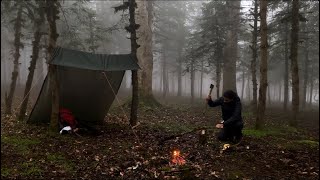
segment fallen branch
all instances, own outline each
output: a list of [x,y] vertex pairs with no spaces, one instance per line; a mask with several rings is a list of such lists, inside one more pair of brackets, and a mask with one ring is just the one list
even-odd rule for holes
[[165,141],[171,140],[176,138],[179,137],[183,136],[187,134],[188,134],[201,130],[213,129],[213,127],[209,126],[211,127],[205,126],[207,127],[199,127],[187,132],[179,133],[181,134],[172,135],[168,137],[166,137],[159,141],[158,145],[163,145]]
[[166,174],[168,174],[181,173],[187,171],[192,171],[196,169],[194,168],[183,168],[181,169],[176,169],[168,171],[162,171]]

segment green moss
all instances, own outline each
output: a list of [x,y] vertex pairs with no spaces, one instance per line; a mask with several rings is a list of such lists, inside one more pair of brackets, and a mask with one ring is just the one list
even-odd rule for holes
[[34,162],[26,162],[22,164],[22,170],[21,175],[24,176],[41,176],[43,172],[43,170]]
[[32,139],[24,138],[16,136],[9,136],[11,137],[5,136],[1,136],[1,143],[4,143],[9,144],[13,146],[17,149],[17,151],[23,154],[25,154],[29,152],[29,147],[33,145],[39,144],[41,142],[37,139]]
[[245,111],[247,112],[242,112],[242,116],[245,117],[249,117],[253,116],[253,113],[249,111]]
[[8,177],[11,173],[12,175],[13,170],[8,168],[1,168],[1,177]]
[[55,154],[49,154],[47,155],[47,159],[48,161],[56,166],[61,166],[65,171],[70,173],[74,173],[74,167],[75,167],[74,163],[73,163],[65,158],[62,154],[58,153],[53,153]]
[[295,142],[299,144],[307,145],[314,148],[315,147],[319,147],[319,142],[310,140],[299,140]]
[[319,146],[319,142],[310,140],[297,140],[293,141],[287,141],[281,145],[286,149],[289,150],[293,150],[309,148],[318,148]]
[[262,130],[248,129],[244,129],[243,132],[244,135],[256,137],[262,137],[267,135],[267,132]]
[[288,126],[284,126],[282,127],[273,127],[265,128],[261,130],[251,129],[244,129],[243,131],[244,135],[255,137],[262,137],[271,135],[274,136],[280,136],[289,134],[293,133],[297,133],[299,131],[296,128]]

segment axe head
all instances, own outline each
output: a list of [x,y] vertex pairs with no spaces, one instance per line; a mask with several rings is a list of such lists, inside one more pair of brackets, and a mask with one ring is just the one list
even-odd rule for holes
[[210,84],[210,89],[213,89],[214,87],[214,85],[212,84]]

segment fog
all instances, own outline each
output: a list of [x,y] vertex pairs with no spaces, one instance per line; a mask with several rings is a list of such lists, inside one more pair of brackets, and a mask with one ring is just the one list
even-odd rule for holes
[[[228,10],[222,11],[217,2],[224,3],[223,1],[153,1],[152,46],[153,57],[152,90],[154,95],[165,99],[173,96],[177,96],[179,87],[178,81],[179,75],[178,70],[181,69],[181,98],[191,99],[192,94],[191,75],[194,71],[194,99],[203,99],[208,95],[210,83],[215,85],[212,96],[217,97],[216,85],[217,81],[217,69],[216,61],[218,56],[214,44],[218,43],[223,46],[227,45],[225,34],[221,34],[221,42],[215,42],[218,36],[209,27],[226,28],[223,23],[225,18],[222,13],[227,14]],[[114,7],[122,3],[122,1],[113,1],[62,1],[59,10],[59,18],[57,22],[58,34],[57,46],[72,49],[101,54],[130,54],[130,34],[125,29],[129,22],[129,16],[127,11],[114,12]],[[315,106],[319,106],[319,19],[319,3],[312,1],[303,1],[301,11],[308,20],[308,24],[300,22],[300,40],[298,54],[301,98],[303,91],[303,86],[306,86],[306,102]],[[285,32],[279,18],[286,8],[285,3],[269,4],[268,15],[269,34],[268,65],[268,78],[267,105],[284,103],[284,77],[285,61],[283,36]],[[252,52],[250,48],[252,41],[252,18],[250,14],[254,4],[250,1],[241,1],[239,29],[236,33],[237,37],[236,72],[236,91],[243,101],[248,102],[252,100],[252,79],[251,68]],[[5,94],[9,92],[13,69],[14,39],[14,24],[10,21],[16,17],[16,11],[1,11],[1,100],[3,104]],[[34,27],[33,22],[24,15],[25,24],[21,31],[23,35],[21,42],[24,46],[20,50],[18,77],[15,97],[22,97],[28,75],[32,52]],[[41,40],[41,45],[31,92],[31,102],[35,101],[47,72],[47,63],[48,59],[46,49],[48,38],[45,34]],[[129,97],[131,93],[131,72],[127,71],[123,80],[119,93],[124,93]],[[289,65],[289,75],[288,98],[290,103],[292,97],[290,67]],[[257,78],[259,82],[259,63],[260,55],[258,51],[257,64]],[[220,97],[223,90],[223,74],[221,74],[220,89]],[[210,23],[210,19],[215,18],[217,24]],[[308,67],[305,67],[306,55],[309,62]],[[43,32],[47,32],[49,27],[43,26]],[[309,41],[309,45],[304,44],[307,37]],[[224,48],[223,55],[228,54]],[[1,9],[5,8],[1,1]],[[304,85],[306,76],[308,82]],[[308,55],[305,54],[308,48]],[[260,40],[258,36],[258,46]],[[304,75],[307,70],[307,76]],[[212,11],[208,11],[211,7]]]

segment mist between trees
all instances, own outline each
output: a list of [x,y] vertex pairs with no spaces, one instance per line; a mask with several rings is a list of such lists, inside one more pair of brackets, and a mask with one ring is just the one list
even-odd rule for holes
[[[319,3],[315,1],[252,1],[138,1],[135,16],[137,25],[137,42],[140,46],[137,50],[138,62],[142,69],[138,73],[140,88],[145,93],[154,95],[156,99],[164,100],[176,97],[194,102],[206,97],[211,83],[215,85],[213,97],[219,97],[225,89],[231,89],[236,90],[239,96],[253,111],[263,115],[265,106],[275,106],[288,110],[292,110],[295,114],[302,110],[311,109],[318,109],[319,103]],[[34,104],[48,69],[47,62],[49,58],[48,50],[49,36],[49,23],[45,3],[40,1],[1,1],[1,103],[11,104],[15,98],[20,99],[32,88],[30,95],[30,103]],[[128,10],[119,8],[123,1],[55,1],[57,35],[56,46],[95,53],[112,54],[131,53],[130,40],[129,17]],[[131,96],[131,72],[127,71],[123,80],[120,91],[125,96]]]

